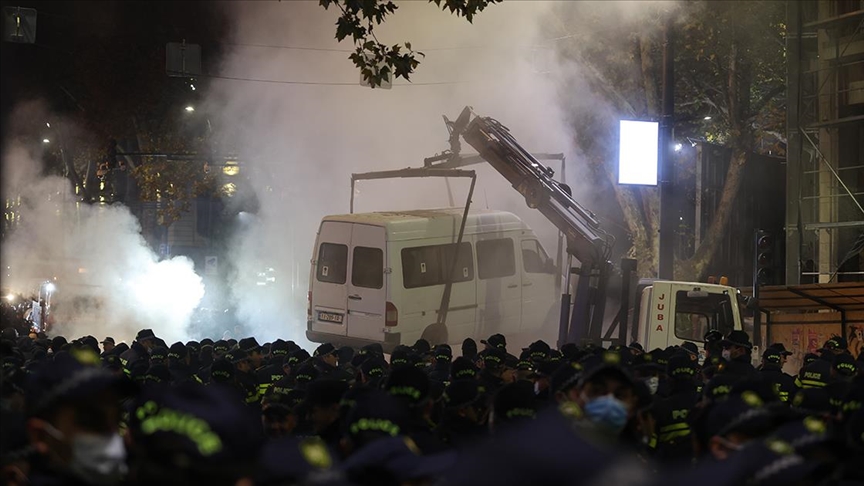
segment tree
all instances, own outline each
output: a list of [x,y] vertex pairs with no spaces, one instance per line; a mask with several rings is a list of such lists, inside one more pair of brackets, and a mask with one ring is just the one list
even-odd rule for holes
[[[336,23],[336,40],[341,41],[350,36],[355,46],[355,50],[349,57],[371,87],[380,87],[383,81],[401,77],[406,80],[410,80],[410,76],[419,65],[418,56],[425,56],[422,52],[412,50],[410,42],[388,46],[380,42],[375,35],[374,28],[384,22],[386,18],[399,8],[396,4],[388,0],[319,0],[319,4],[326,10],[333,4],[342,12]],[[485,9],[488,5],[501,2],[503,0],[428,0],[443,9],[472,22],[475,15]]]
[[[165,40],[177,40],[169,24],[157,21],[168,13],[174,18],[182,13],[198,20],[206,10],[194,5],[160,11],[161,7],[125,5],[113,13],[117,18],[94,30],[78,31],[68,38],[51,74],[62,80],[57,85],[57,106],[66,106],[65,121],[54,127],[60,136],[55,150],[64,170],[85,201],[93,202],[101,200],[100,186],[110,187],[112,175],[125,179],[125,171],[105,171],[115,158],[110,154],[111,140],[120,141],[116,157],[137,184],[141,201],[159,201],[159,220],[166,226],[178,219],[197,196],[216,192],[216,171],[206,171],[207,156],[160,158],[124,155],[123,145],[137,152],[171,154],[208,154],[218,149],[207,116],[199,111],[188,113],[183,109],[198,100],[207,87],[207,81],[195,79],[196,90],[192,90],[190,79],[170,78],[164,72]],[[67,14],[78,25],[88,25],[98,21],[87,17],[94,9],[71,9]],[[205,37],[204,22],[189,22],[183,34],[199,38]],[[60,157],[59,147],[64,147],[64,157]]]
[[[663,4],[651,6],[641,15],[631,21],[616,18],[621,12],[576,2],[564,4],[555,16],[563,42],[557,46],[562,57],[576,61],[581,67],[590,90],[603,100],[604,109],[584,103],[575,107],[570,119],[577,143],[598,178],[610,185],[623,214],[631,239],[629,255],[638,259],[641,274],[647,277],[656,273],[659,242],[659,212],[658,191],[653,188],[636,188],[617,185],[614,164],[617,120],[622,117],[659,117],[661,48],[664,19],[673,14],[682,19],[673,26],[676,32],[676,139],[690,138],[725,144],[731,148],[731,159],[716,215],[690,258],[676,261],[675,278],[696,279],[702,278],[727,229],[733,205],[740,189],[743,170],[750,152],[770,151],[782,155],[782,141],[776,134],[783,133],[784,51],[784,4],[780,2],[742,2],[701,2],[672,7]],[[668,8],[681,8],[673,13]]]

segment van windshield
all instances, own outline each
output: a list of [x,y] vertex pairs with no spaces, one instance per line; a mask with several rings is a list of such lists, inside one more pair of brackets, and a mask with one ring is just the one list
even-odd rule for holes
[[676,337],[687,341],[702,342],[706,333],[710,330],[718,330],[725,336],[733,329],[734,323],[731,300],[728,294],[709,293],[705,296],[688,297],[688,291],[677,291],[676,296],[675,321],[674,330]]

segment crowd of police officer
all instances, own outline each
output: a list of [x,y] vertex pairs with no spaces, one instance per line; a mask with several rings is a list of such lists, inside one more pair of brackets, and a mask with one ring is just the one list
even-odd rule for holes
[[467,338],[457,354],[449,345],[432,346],[423,340],[385,352],[375,343],[358,350],[323,343],[310,353],[291,341],[277,340],[261,345],[253,338],[167,344],[150,330],[140,330],[131,345],[88,336],[73,340],[34,334],[19,337],[12,328],[2,332],[2,471],[5,484],[264,484],[400,485],[673,484],[846,485],[864,482],[864,356],[852,357],[843,338],[834,336],[816,353],[807,355],[796,377],[782,371],[789,352],[779,343],[762,352],[760,366],[753,367],[752,345],[746,332],[707,333],[701,352],[696,343],[645,352],[640,345],[603,347],[566,344],[555,350],[540,340],[521,350],[508,348],[505,336],[495,334],[478,344]]

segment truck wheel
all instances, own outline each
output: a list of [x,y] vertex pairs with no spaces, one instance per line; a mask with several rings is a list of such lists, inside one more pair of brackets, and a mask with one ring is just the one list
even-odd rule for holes
[[430,325],[425,328],[421,336],[421,338],[426,340],[433,346],[440,344],[447,344],[448,340],[448,332],[445,324],[436,323]]

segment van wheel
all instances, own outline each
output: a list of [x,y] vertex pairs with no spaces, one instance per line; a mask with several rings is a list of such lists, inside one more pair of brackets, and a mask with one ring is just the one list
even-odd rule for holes
[[448,341],[448,332],[445,324],[436,323],[430,325],[425,328],[421,336],[421,338],[426,340],[433,346],[440,344],[446,344]]

